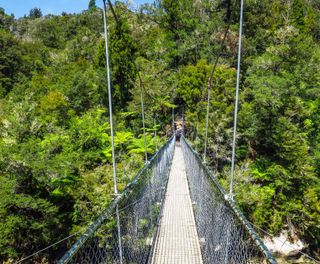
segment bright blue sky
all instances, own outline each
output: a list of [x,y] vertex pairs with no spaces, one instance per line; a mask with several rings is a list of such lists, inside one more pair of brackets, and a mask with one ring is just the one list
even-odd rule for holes
[[[0,0],[0,7],[5,9],[6,13],[10,14],[13,13],[16,18],[21,17],[28,14],[31,8],[37,7],[41,8],[43,15],[50,14],[61,14],[62,10],[68,13],[76,13],[80,12],[88,7],[89,0]],[[150,0],[132,0],[135,4],[139,4],[149,2],[149,3],[154,1]],[[96,0],[97,5],[101,6],[102,0]]]

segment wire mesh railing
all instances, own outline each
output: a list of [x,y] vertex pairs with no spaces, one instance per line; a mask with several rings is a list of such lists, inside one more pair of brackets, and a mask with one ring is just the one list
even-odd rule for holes
[[[60,259],[58,263],[138,263],[147,263],[149,260],[153,244],[165,194],[167,181],[174,151],[174,138],[171,138],[151,159],[140,171],[135,178],[127,187],[111,204],[107,209],[87,230],[65,255]],[[119,221],[120,229],[117,228],[117,215],[119,215]]]
[[231,264],[235,263],[239,264],[244,263],[277,263],[274,258],[267,249],[258,235],[237,206],[234,201],[230,199],[215,177],[213,177],[207,167],[203,164],[199,155],[194,151],[185,138],[181,138],[181,143],[185,160],[187,176],[189,184],[190,193],[193,204],[194,215],[201,248],[202,257],[204,263],[214,263]]

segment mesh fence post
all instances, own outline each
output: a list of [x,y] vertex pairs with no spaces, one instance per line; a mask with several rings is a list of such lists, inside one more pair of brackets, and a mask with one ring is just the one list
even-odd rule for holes
[[[112,157],[114,188],[114,192],[116,196],[118,193],[117,184],[116,167],[115,156],[114,139],[113,120],[112,105],[111,84],[110,72],[109,59],[108,41],[107,20],[107,15],[106,2],[107,1],[103,0],[103,7],[104,29],[105,45],[106,59],[107,81],[108,85],[108,89],[109,109],[110,131],[111,133],[112,153]],[[118,232],[119,256],[120,260],[120,264],[124,263],[123,262],[122,250],[121,235],[120,222],[118,205],[116,209],[116,213]]]

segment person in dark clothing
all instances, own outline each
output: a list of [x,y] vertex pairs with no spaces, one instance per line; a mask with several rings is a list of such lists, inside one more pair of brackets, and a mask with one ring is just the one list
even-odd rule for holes
[[179,142],[180,142],[180,140],[182,133],[182,129],[180,126],[176,131],[175,135],[176,137],[176,141]]

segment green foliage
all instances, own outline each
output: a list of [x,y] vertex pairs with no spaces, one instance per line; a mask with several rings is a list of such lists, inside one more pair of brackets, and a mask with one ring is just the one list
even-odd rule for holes
[[44,45],[50,48],[60,48],[63,46],[63,42],[62,35],[61,33],[62,29],[55,20],[56,19],[46,19],[40,24],[36,30],[36,36],[41,40]]
[[[112,200],[113,187],[108,100],[105,66],[105,47],[103,35],[102,10],[97,8],[94,0],[89,0],[89,10],[79,14],[41,17],[41,10],[33,9],[30,16],[16,20],[0,9],[0,195],[3,199],[0,205],[0,262],[15,260],[40,249],[86,227]],[[247,217],[257,225],[275,234],[287,229],[298,235],[308,246],[311,253],[317,252],[319,243],[320,153],[320,48],[319,43],[320,7],[318,1],[294,0],[288,1],[248,0],[246,4],[238,126],[236,180],[236,196]],[[115,133],[115,147],[119,190],[122,190],[144,163],[144,153],[152,154],[171,133],[172,108],[177,120],[184,118],[186,122],[186,136],[192,139],[200,152],[203,148],[209,76],[220,47],[227,20],[231,18],[231,26],[223,47],[223,53],[214,73],[211,88],[207,161],[222,182],[227,185],[231,151],[235,87],[238,21],[238,9],[231,9],[230,1],[159,0],[153,5],[144,5],[140,12],[131,11],[124,3],[116,2],[114,6],[117,22],[110,11],[108,15],[109,40]],[[66,245],[62,244],[31,260],[53,262],[59,252],[65,251]],[[147,138],[147,147],[142,134],[140,84],[143,92]]]
[[11,33],[7,32],[6,30],[0,29],[0,87],[0,97],[2,97],[8,93],[12,88],[14,83],[18,78],[20,68],[22,59],[21,56],[20,46],[18,42]]
[[[0,224],[0,229],[1,233],[0,238],[0,247],[2,256],[6,255],[12,258],[18,257],[17,252],[32,251],[37,249],[39,244],[48,244],[54,237],[54,230],[59,222],[58,213],[58,208],[45,199],[35,197],[35,195],[18,193],[15,190],[20,188],[18,182],[2,175],[0,177],[0,182],[1,186],[0,193],[2,200],[0,207],[0,216],[2,220]],[[28,240],[24,239],[28,233]]]
[[[137,50],[137,46],[135,42],[130,33],[130,29],[127,21],[124,17],[120,17],[122,18],[116,22],[118,23],[113,26],[110,31],[110,54],[112,54],[111,59],[111,75],[113,92],[113,96],[114,100],[118,102],[117,107],[124,108],[127,106],[128,102],[132,100],[132,93],[131,91],[134,87],[136,76],[135,58],[135,54]],[[99,66],[105,68],[105,44],[103,39],[99,47],[99,52],[98,56]]]
[[42,12],[40,8],[34,8],[30,10],[29,14],[29,18],[34,19],[42,17]]
[[177,96],[181,98],[190,111],[195,111],[199,108],[199,104],[204,97],[207,90],[207,82],[209,75],[210,68],[205,61],[199,61],[196,66],[190,65],[182,69],[181,74],[176,92],[177,92]]
[[151,135],[147,135],[146,138],[146,146],[145,144],[143,135],[142,135],[138,138],[133,139],[128,147],[129,151],[129,153],[143,154],[146,152],[149,154],[151,154],[155,152],[156,146],[155,141],[156,143],[156,138],[152,137]]
[[96,2],[95,0],[90,0],[89,3],[88,7],[89,11],[91,11],[97,9]]
[[[318,220],[309,216],[318,214],[318,209],[313,206],[313,202],[318,203],[320,196],[309,189],[319,187],[319,176],[315,159],[314,150],[319,147],[311,143],[316,135],[311,133],[313,124],[311,120],[314,105],[317,100],[313,93],[317,76],[313,69],[318,67],[313,62],[318,53],[311,51],[312,47],[318,48],[309,37],[298,31],[296,27],[291,25],[274,31],[273,42],[262,55],[256,58],[247,72],[246,85],[243,95],[244,102],[239,114],[240,132],[242,136],[240,140],[243,149],[247,149],[242,157],[252,158],[253,165],[248,168],[249,182],[255,184],[249,188],[252,195],[246,198],[242,197],[240,199],[254,222],[274,233],[278,233],[284,229],[292,229],[314,249],[319,241],[319,228],[314,225]],[[300,11],[294,8],[301,8],[301,2],[297,1],[297,6],[294,7],[293,13],[297,18],[292,23],[298,27],[303,25],[299,18]],[[314,200],[304,198],[306,193],[310,193]],[[240,181],[247,184],[247,177],[241,177]],[[313,227],[313,235],[309,228],[310,223]],[[310,69],[308,65],[312,65]]]
[[[188,35],[193,34],[196,27],[196,20],[193,15],[192,9],[194,8],[193,3],[195,1],[187,0],[175,0],[177,1],[169,0],[158,1],[158,6],[160,21],[160,25],[165,29],[166,33],[166,43],[168,54],[168,58],[171,65],[177,68],[179,64],[185,64],[196,61],[196,46],[193,41],[189,43]],[[188,44],[191,44],[192,46],[187,47]]]
[[6,14],[4,9],[0,7],[0,29],[2,29],[9,30],[11,25],[12,25],[14,19],[13,15],[10,16]]
[[45,123],[55,123],[55,122],[59,123],[63,122],[63,121],[67,116],[68,103],[65,97],[58,91],[50,91],[48,94],[41,98],[39,109],[40,115],[40,119]]

